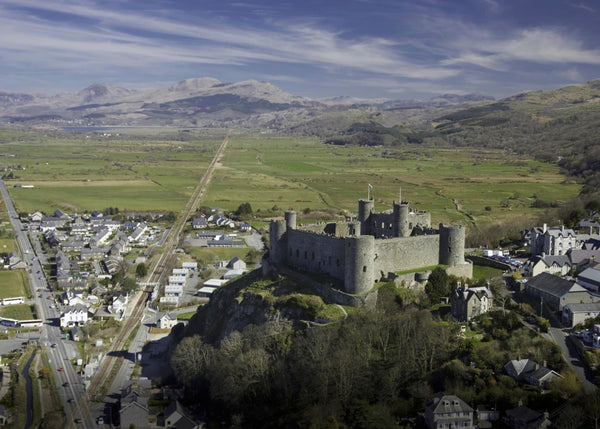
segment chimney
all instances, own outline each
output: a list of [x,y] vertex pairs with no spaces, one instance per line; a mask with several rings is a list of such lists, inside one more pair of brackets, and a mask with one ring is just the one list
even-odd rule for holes
[[547,231],[547,225],[545,222],[543,225],[543,233],[546,233]]
[[563,231],[564,233],[564,225],[561,225],[560,229],[562,233]]

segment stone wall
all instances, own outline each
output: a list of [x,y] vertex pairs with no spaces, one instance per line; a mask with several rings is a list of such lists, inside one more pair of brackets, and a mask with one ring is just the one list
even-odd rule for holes
[[382,271],[385,276],[389,272],[393,272],[407,270],[436,265],[439,263],[439,235],[425,235],[413,237],[397,238],[383,240],[375,240],[375,256],[374,265],[375,277],[378,279]]
[[344,239],[323,234],[323,235],[313,233],[299,230],[287,230],[287,252],[286,257],[287,263],[293,266],[317,273],[321,272],[343,281],[345,273]]

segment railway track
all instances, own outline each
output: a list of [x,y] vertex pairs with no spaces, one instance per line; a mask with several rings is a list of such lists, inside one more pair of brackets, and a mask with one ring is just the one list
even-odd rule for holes
[[[173,265],[176,258],[175,251],[177,247],[187,220],[199,205],[214,174],[215,169],[220,162],[228,142],[228,136],[219,145],[216,153],[185,207],[176,220],[164,244],[164,251],[150,268],[150,273],[147,282],[159,282],[162,286],[169,270]],[[96,398],[102,386],[111,382],[111,374],[116,373],[120,359],[123,355],[125,345],[128,339],[142,318],[147,300],[151,291],[147,287],[142,293],[137,295],[137,301],[132,303],[133,309],[130,315],[125,320],[123,327],[113,342],[106,356],[103,360],[96,374],[91,381],[87,397]]]

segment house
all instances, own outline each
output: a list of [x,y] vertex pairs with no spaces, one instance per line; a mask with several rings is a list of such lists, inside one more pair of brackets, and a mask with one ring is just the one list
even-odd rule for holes
[[492,428],[492,422],[499,420],[500,416],[499,410],[484,405],[480,405],[476,407],[476,412],[478,423],[478,428],[483,429]]
[[171,402],[164,412],[165,429],[199,429],[205,426],[204,425],[196,422],[190,417],[190,413],[176,400],[176,401]]
[[565,254],[561,255],[548,255],[542,254],[531,258],[524,264],[524,272],[525,276],[532,277],[544,272],[561,276],[567,275],[571,270],[571,262],[569,256]]
[[596,302],[592,303],[568,304],[563,307],[562,314],[562,323],[568,327],[572,327],[584,322],[587,318],[595,318],[600,315],[600,302]]
[[198,269],[197,262],[183,262],[182,264],[182,268],[190,270],[196,270]]
[[578,303],[587,303],[600,301],[600,298],[593,295],[586,289],[576,283],[548,273],[541,273],[527,281],[525,284],[525,293],[537,299],[546,304],[554,311],[562,311],[563,306],[567,304]]
[[198,290],[196,294],[200,297],[205,298],[209,298],[211,297],[213,292],[218,288],[216,287],[204,286]]
[[549,384],[557,378],[562,377],[558,373],[548,368],[544,365],[540,365],[536,362],[530,359],[518,359],[509,361],[504,368],[507,374],[517,381],[522,381],[534,386],[545,388],[549,387]]
[[88,320],[88,312],[86,306],[69,306],[71,307],[66,307],[60,317],[60,326],[64,328],[67,327],[80,326],[85,324]]
[[531,239],[530,237],[531,253],[534,255],[538,255],[543,253],[547,255],[563,255],[570,249],[579,247],[575,232],[571,229],[568,229],[563,226],[548,228],[545,223],[542,228],[536,227],[531,230]]
[[208,225],[208,223],[205,217],[194,217],[192,220],[192,228],[195,229],[202,229],[207,227]]
[[159,329],[172,329],[178,322],[176,313],[157,313],[156,318],[157,316],[156,327]]
[[575,274],[579,273],[590,267],[592,267],[599,261],[600,263],[600,249],[589,249],[585,247],[581,249],[572,249],[569,251],[567,253],[571,262],[571,272]]
[[0,425],[6,425],[8,422],[8,414],[6,409],[4,405],[0,404]]
[[171,295],[166,296],[160,297],[159,302],[164,304],[177,305],[179,304],[179,296]]
[[246,270],[246,263],[240,258],[236,256],[232,259],[231,259],[227,265],[227,267],[233,270]]
[[493,296],[491,290],[487,287],[481,287],[469,288],[467,284],[464,286],[459,286],[450,297],[451,303],[451,311],[453,319],[460,321],[469,321],[474,317],[487,312],[491,308]]
[[589,290],[593,292],[598,292],[600,289],[600,270],[595,268],[587,268],[577,276],[577,283]]
[[551,427],[551,422],[549,421],[547,413],[539,413],[520,404],[518,407],[506,411],[503,421],[506,426],[511,429],[545,429]]
[[239,227],[240,230],[243,231],[248,232],[252,230],[252,226],[248,223],[242,223]]
[[473,420],[474,410],[460,398],[454,395],[446,395],[442,393],[438,393],[427,405],[425,411],[425,420],[428,428],[433,429],[449,428],[451,427],[455,428],[474,429],[475,427]]
[[220,279],[207,279],[203,284],[203,286],[208,287],[212,287],[217,288],[228,282],[228,280]]
[[41,222],[41,221],[44,216],[40,211],[35,211],[29,215],[28,218],[29,222]]
[[139,394],[136,390],[121,398],[121,405],[119,410],[120,420],[120,428],[129,428],[134,427],[137,429],[145,429],[150,427],[149,418],[148,398]]

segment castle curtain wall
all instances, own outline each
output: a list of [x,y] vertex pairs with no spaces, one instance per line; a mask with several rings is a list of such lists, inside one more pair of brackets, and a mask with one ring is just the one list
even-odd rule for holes
[[385,276],[388,272],[394,272],[436,265],[439,263],[439,235],[429,235],[390,239],[386,240],[375,240],[375,251],[374,270],[376,278],[378,279],[382,272]]
[[345,274],[345,257],[344,240],[340,238],[298,230],[287,230],[287,262],[292,265],[310,271],[326,273],[333,277],[343,281]]

